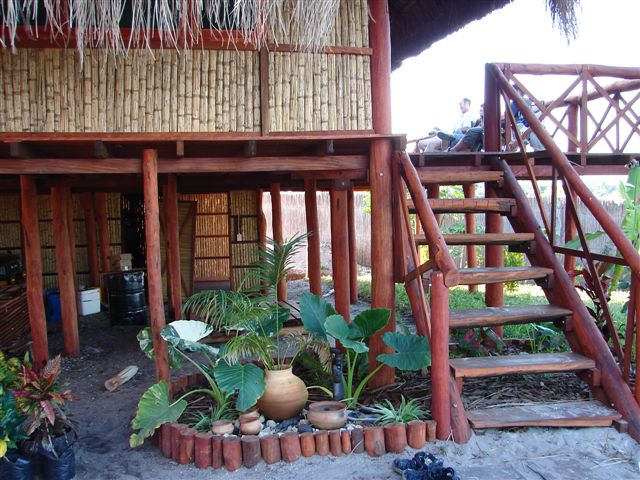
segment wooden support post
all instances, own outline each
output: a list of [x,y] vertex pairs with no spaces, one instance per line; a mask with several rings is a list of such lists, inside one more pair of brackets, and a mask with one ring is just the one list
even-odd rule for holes
[[[565,201],[565,221],[564,225],[565,231],[564,240],[567,242],[577,237],[577,229],[575,220],[571,214],[570,210]],[[567,109],[568,123],[568,130],[578,139],[578,104],[570,104]],[[566,271],[569,272],[576,269],[576,257],[564,254],[564,266]],[[576,152],[578,145],[569,138],[567,149],[568,152]],[[577,195],[573,192],[571,193],[577,206],[578,199]],[[574,277],[571,277],[573,282]]]
[[98,232],[98,236],[100,244],[100,261],[101,269],[102,273],[110,271],[110,263],[109,256],[111,255],[107,208],[107,195],[103,192],[95,192],[95,208]]
[[450,400],[449,343],[449,291],[445,284],[442,272],[436,271],[431,274],[431,349],[432,403],[431,407],[433,419],[437,422],[437,438],[441,440],[447,440],[451,433]]
[[[640,360],[640,280],[637,278],[632,276],[630,294],[634,300],[629,302],[629,309],[633,304],[633,313],[631,314],[635,319],[635,350],[636,372],[635,390],[634,391],[636,401],[640,404],[640,382],[638,379],[638,367]],[[633,336],[632,334],[628,340],[632,343]]]
[[[390,241],[393,237],[392,203],[391,142],[385,139],[372,140],[370,156],[370,175],[372,210],[371,220],[372,296],[372,308],[390,308],[392,312],[389,323],[385,329],[372,337],[370,341],[369,364],[370,370],[377,367],[379,363],[376,358],[381,353],[386,353],[390,351],[382,341],[381,336],[385,331],[396,331],[395,318],[393,313],[395,288],[394,279],[393,259],[389,252],[393,251]],[[372,127],[377,134],[388,134],[392,132],[391,117],[391,48],[389,6],[387,0],[369,0],[369,35],[372,54],[370,58],[372,110]],[[368,382],[371,389],[394,383],[395,373],[393,368],[385,366]]]
[[55,245],[56,264],[60,294],[64,355],[69,356],[77,356],[80,352],[77,313],[76,287],[75,283],[71,245],[69,234],[70,230],[68,223],[69,196],[66,187],[52,187],[51,192],[51,204]]
[[163,200],[164,214],[164,228],[166,247],[167,283],[169,298],[169,312],[172,319],[177,320],[183,318],[182,311],[182,296],[180,266],[179,231],[178,218],[178,206],[177,183],[175,174],[167,174],[167,182],[164,187],[164,196]]
[[334,284],[334,289],[335,307],[338,313],[342,315],[348,323],[350,319],[349,268],[348,230],[347,197],[346,187],[344,181],[336,181],[330,193],[331,207],[331,240],[332,272]]
[[77,260],[76,241],[74,220],[73,213],[73,205],[72,194],[70,188],[66,188],[65,190],[67,210],[66,210],[69,241],[69,246],[71,258],[71,265],[73,274],[74,286],[75,291],[78,292],[77,265]]
[[164,306],[162,289],[160,243],[160,230],[158,192],[157,161],[157,150],[145,149],[143,153],[142,162],[146,247],[146,260],[149,302],[149,314],[153,345],[156,361],[156,371],[158,380],[163,380],[170,384],[168,351],[166,342],[161,338],[160,333],[165,326]]
[[[280,183],[273,183],[270,188],[272,207],[272,218],[273,240],[281,245],[284,241],[283,236],[282,210],[281,201]],[[285,279],[277,285],[277,295],[279,301],[287,301],[287,290],[286,279]]]
[[348,243],[349,265],[349,273],[350,285],[349,289],[350,295],[350,303],[353,304],[357,303],[358,299],[357,266],[357,250],[356,237],[355,214],[355,207],[354,192],[351,187],[347,192],[347,198],[348,206],[347,210],[348,218]]
[[307,240],[308,248],[307,273],[308,275],[310,292],[316,295],[322,295],[320,264],[320,238],[317,207],[317,194],[316,179],[304,179],[305,195],[305,207],[307,230],[310,235]]
[[40,237],[38,219],[37,192],[34,177],[20,175],[20,196],[22,235],[26,271],[27,301],[32,340],[33,362],[35,368],[39,369],[46,363],[49,357],[48,350],[48,341],[45,312],[43,300],[42,269]]
[[100,286],[99,268],[98,247],[94,206],[93,194],[89,192],[82,193],[87,244],[87,257],[88,261],[90,282],[91,286]]
[[259,189],[261,190],[257,190],[256,201],[257,202],[256,209],[257,213],[258,233],[258,239],[260,247],[264,249],[266,246],[266,234],[267,226],[266,217],[264,213],[263,204],[263,190]]
[[[485,302],[488,307],[500,307],[504,305],[504,292],[502,283],[486,284],[485,297]],[[485,263],[486,267],[504,267],[504,246],[500,245],[487,245],[485,248]],[[486,213],[486,233],[503,233],[503,217],[499,214]],[[496,198],[497,194],[493,187],[489,183],[485,183],[485,196],[488,198]],[[501,337],[503,333],[503,326],[493,327],[494,332]]]
[[[467,259],[467,268],[477,268],[477,253],[475,245],[469,245],[466,247]],[[471,213],[466,213],[465,218],[466,232],[469,234],[476,234],[476,222],[475,215]],[[475,184],[467,184],[463,186],[465,198],[475,198]],[[468,285],[469,291],[474,292],[478,291],[478,285]]]

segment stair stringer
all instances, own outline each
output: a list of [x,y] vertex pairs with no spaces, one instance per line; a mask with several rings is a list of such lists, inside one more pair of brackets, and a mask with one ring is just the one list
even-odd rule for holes
[[567,336],[572,349],[594,360],[601,373],[602,388],[613,408],[620,412],[629,424],[629,434],[640,442],[640,409],[629,387],[625,381],[607,343],[601,334],[563,266],[555,255],[551,245],[538,224],[528,200],[507,163],[503,160],[498,160],[496,166],[505,173],[501,188],[506,194],[516,200],[518,215],[514,217],[508,217],[515,233],[534,232],[536,248],[534,254],[526,254],[532,265],[553,268],[552,288],[542,288],[550,302],[573,311],[572,333]]

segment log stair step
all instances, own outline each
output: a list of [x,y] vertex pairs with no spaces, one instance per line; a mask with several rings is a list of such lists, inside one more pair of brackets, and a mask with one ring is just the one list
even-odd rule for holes
[[560,319],[567,316],[572,315],[572,311],[564,308],[553,305],[533,305],[529,306],[499,307],[488,307],[473,309],[454,310],[450,311],[450,329],[486,327],[514,324],[536,323],[547,322]]
[[521,281],[545,278],[554,272],[552,269],[543,267],[488,267],[486,268],[481,268],[463,269],[459,270],[458,284],[463,285],[489,284],[496,283],[501,283],[511,281]]
[[[442,213],[496,213],[514,215],[516,214],[516,204],[514,199],[508,198],[468,198],[470,199],[428,198],[432,211],[437,214]],[[410,213],[417,213],[413,201],[407,201]]]
[[[473,234],[443,234],[445,242],[449,245],[517,245],[532,241],[534,240],[534,233],[477,233]],[[428,245],[425,234],[416,234],[414,235],[417,245]]]
[[582,427],[611,426],[612,422],[622,417],[620,413],[597,401],[574,401],[566,402],[537,404],[480,409],[467,411],[467,416],[472,428],[497,428],[530,426],[553,427]]
[[595,368],[595,361],[574,352],[561,352],[559,353],[531,354],[525,354],[506,356],[478,357],[458,358],[450,360],[450,366],[455,378],[473,378],[516,374],[560,372],[586,370]]
[[435,170],[428,168],[417,168],[418,174],[423,184],[456,185],[500,181],[503,177],[503,172],[499,171],[482,170],[474,171],[450,171]]

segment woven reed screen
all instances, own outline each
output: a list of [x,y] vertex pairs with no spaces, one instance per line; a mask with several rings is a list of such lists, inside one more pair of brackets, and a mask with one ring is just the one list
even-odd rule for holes
[[248,269],[258,260],[259,244],[259,238],[257,216],[257,191],[231,191],[230,196],[230,224],[232,283],[233,288],[248,287],[255,285],[255,278],[247,277]]
[[[50,195],[38,195],[38,204],[39,227],[41,239],[41,250],[43,273],[43,287],[48,288],[57,288],[57,278],[55,256],[55,247],[50,200]],[[1,196],[0,201],[0,250],[4,251],[9,250],[16,254],[21,253],[21,234],[19,200],[19,196]],[[85,224],[81,195],[73,195],[73,214],[77,261],[78,284],[89,286],[87,247]],[[120,194],[107,194],[107,210],[111,249],[113,254],[119,253],[121,240],[120,227]]]

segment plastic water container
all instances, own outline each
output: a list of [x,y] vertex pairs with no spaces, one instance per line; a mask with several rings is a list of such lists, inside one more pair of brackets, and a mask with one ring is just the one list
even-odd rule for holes
[[45,290],[45,295],[46,317],[47,321],[51,323],[60,323],[61,319],[61,315],[60,294],[58,289],[51,288]]
[[100,312],[100,288],[93,288],[84,290],[78,292],[77,301],[78,313],[83,316],[98,313]]

